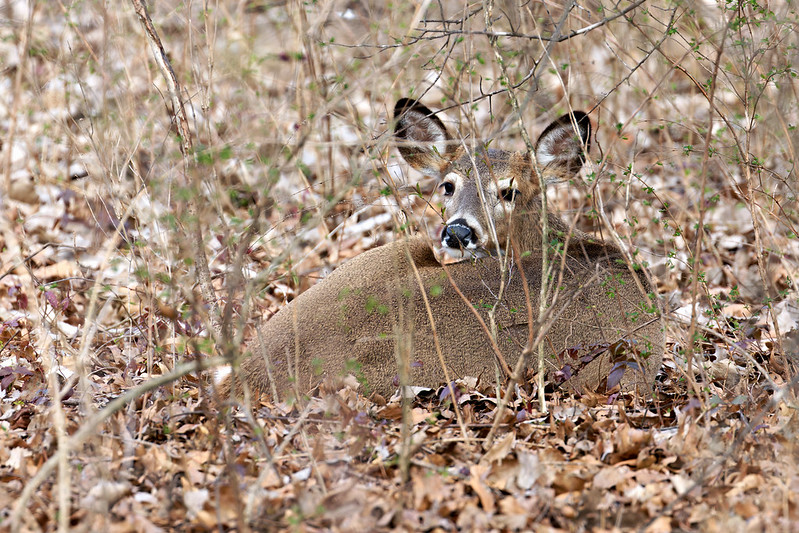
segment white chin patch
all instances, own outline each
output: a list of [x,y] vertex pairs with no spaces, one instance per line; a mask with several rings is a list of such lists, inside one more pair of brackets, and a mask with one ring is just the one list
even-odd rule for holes
[[490,254],[483,249],[468,249],[464,250],[460,248],[453,248],[442,245],[440,248],[441,253],[452,259],[460,261],[468,259],[477,259],[489,256]]

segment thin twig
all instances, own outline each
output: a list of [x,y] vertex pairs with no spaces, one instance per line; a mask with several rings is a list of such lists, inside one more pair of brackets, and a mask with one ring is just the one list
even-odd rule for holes
[[[189,176],[193,168],[192,137],[181,96],[181,88],[157,31],[142,0],[130,0],[141,23],[155,60],[166,82],[174,120],[179,135],[181,152],[183,157],[183,168],[185,184],[190,185]],[[210,309],[209,319],[214,336],[219,339],[222,333],[216,304],[216,296],[213,287],[205,249],[202,227],[196,202],[192,199],[188,201],[188,221],[191,227],[189,232],[198,279],[205,305]],[[199,191],[199,187],[194,188]]]
[[[520,126],[521,134],[531,161],[532,167],[537,175],[539,183],[541,203],[542,246],[541,253],[542,266],[539,305],[539,322],[546,311],[546,298],[549,283],[548,276],[549,269],[548,240],[549,231],[547,201],[547,188],[546,181],[538,165],[535,153],[535,148],[523,123],[522,111],[514,90],[510,83],[506,64],[498,45],[497,38],[490,38],[489,41],[502,73],[502,77],[508,84],[508,92],[509,100]],[[539,408],[543,413],[547,412],[544,390],[544,356],[543,345],[539,345],[538,377]],[[493,24],[492,22],[493,0],[485,0],[485,17],[487,30],[492,31]],[[559,31],[574,3],[572,2],[565,10],[556,31]],[[534,67],[529,75],[535,71]],[[549,51],[545,50],[545,55]]]
[[431,330],[436,351],[438,357],[444,373],[453,407],[459,425],[467,443],[470,443],[470,438],[465,426],[462,414],[453,388],[454,386],[450,376],[440,344],[438,335],[435,324],[435,321],[425,287],[414,259],[411,255],[406,243],[405,252],[412,269],[422,297],[427,315],[430,322]]

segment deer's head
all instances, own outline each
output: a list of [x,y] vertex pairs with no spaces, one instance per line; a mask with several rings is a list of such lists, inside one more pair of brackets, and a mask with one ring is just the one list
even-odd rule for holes
[[435,113],[417,101],[401,98],[394,108],[395,132],[401,155],[415,169],[439,180],[440,191],[444,198],[445,226],[441,234],[441,243],[445,252],[454,257],[475,256],[501,252],[512,229],[535,230],[527,225],[538,224],[536,214],[540,212],[540,196],[539,171],[547,182],[559,181],[570,177],[581,169],[590,141],[591,127],[589,117],[583,111],[562,116],[547,127],[535,144],[535,163],[529,153],[490,148],[482,143],[473,152],[464,142],[455,140]]

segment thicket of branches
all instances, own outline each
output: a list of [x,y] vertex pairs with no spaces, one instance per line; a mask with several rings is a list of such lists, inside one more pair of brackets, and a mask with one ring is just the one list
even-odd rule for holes
[[[797,522],[796,376],[799,340],[797,172],[797,15],[791,3],[678,2],[552,3],[501,1],[472,2],[250,1],[124,3],[7,1],[0,5],[0,357],[0,524],[20,530],[203,528],[479,529],[700,528],[791,529]],[[666,312],[668,352],[653,401],[549,392],[549,413],[539,408],[531,388],[520,388],[509,398],[508,415],[496,422],[497,389],[471,381],[459,402],[467,417],[464,436],[444,395],[419,396],[403,426],[397,404],[377,405],[350,389],[316,396],[303,405],[249,402],[234,414],[220,410],[205,369],[240,356],[257,325],[346,259],[407,232],[434,232],[440,220],[433,182],[408,169],[392,147],[390,110],[401,96],[421,99],[464,139],[479,138],[513,150],[570,108],[588,111],[596,131],[594,150],[580,178],[548,188],[549,206],[582,229],[621,243],[654,275]],[[495,421],[502,432],[482,448]]]

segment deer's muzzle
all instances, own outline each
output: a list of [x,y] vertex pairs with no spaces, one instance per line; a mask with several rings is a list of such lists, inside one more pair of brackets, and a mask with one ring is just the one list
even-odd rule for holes
[[449,224],[443,229],[441,239],[443,245],[449,248],[458,249],[463,249],[474,248],[476,244],[474,232],[468,225],[464,219],[456,219]]

